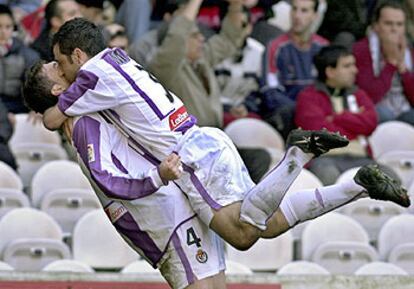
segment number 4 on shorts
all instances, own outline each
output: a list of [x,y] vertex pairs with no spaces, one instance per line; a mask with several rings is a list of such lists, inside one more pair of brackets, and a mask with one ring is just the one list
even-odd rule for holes
[[197,247],[201,247],[201,240],[196,234],[193,228],[194,227],[191,227],[187,229],[187,245],[191,245],[196,244]]

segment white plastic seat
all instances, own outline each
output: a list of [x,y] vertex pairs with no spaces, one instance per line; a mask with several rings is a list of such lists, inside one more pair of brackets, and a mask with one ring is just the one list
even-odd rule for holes
[[284,141],[280,134],[275,129],[265,122],[257,119],[249,118],[241,118],[243,119],[238,119],[230,123],[224,130],[226,134],[230,137],[237,147],[244,148],[267,148],[278,149],[281,151],[285,151]]
[[5,163],[0,161],[0,188],[5,188],[14,189],[22,191],[23,189],[23,185],[22,181],[19,176],[10,166]]
[[4,262],[0,261],[0,271],[13,271],[14,269],[13,267],[8,264]]
[[10,211],[17,208],[27,207],[31,206],[28,198],[22,191],[14,189],[4,189],[0,188],[0,218]]
[[401,268],[393,264],[384,262],[374,262],[363,265],[355,272],[355,275],[372,275],[376,276],[381,275],[393,275],[391,276],[400,275],[408,275],[406,271],[405,271]]
[[15,144],[12,150],[17,162],[18,166],[18,172],[22,180],[25,187],[29,186],[34,174],[45,164],[51,161],[56,160],[64,160],[68,159],[67,153],[61,146],[61,145],[45,143],[22,143],[20,144]]
[[71,256],[69,249],[61,240],[34,238],[21,238],[10,241],[4,249],[3,256],[4,261],[11,265],[18,271],[39,271],[48,264],[54,261],[64,259],[69,259]]
[[365,263],[376,261],[378,257],[375,251],[369,244],[369,240],[368,235],[361,225],[349,217],[336,213],[332,212],[314,220],[307,225],[303,232],[302,239],[302,256],[304,260],[313,261],[326,268],[332,273],[353,273],[359,267]]
[[87,179],[83,174],[78,164],[74,162],[65,160],[58,160],[49,162],[40,168],[33,177],[31,185],[31,194],[33,206],[40,207],[42,199],[46,194],[54,190],[61,189],[68,189],[72,188],[77,189],[82,189],[93,190]]
[[247,266],[237,262],[229,260],[226,260],[226,267],[225,274],[228,275],[252,275],[253,273],[253,271],[248,267]]
[[406,209],[394,203],[390,202],[381,201],[375,200],[368,198],[364,198],[348,204],[340,209],[341,213],[345,214],[355,220],[364,227],[368,234],[371,241],[376,242],[380,231],[382,227],[388,220],[394,216],[404,213]]
[[410,242],[412,243],[407,243],[398,245],[394,248],[392,250],[389,255],[388,262],[389,262],[399,267],[400,267],[410,274],[414,274],[414,242]]
[[42,122],[38,122],[34,124],[32,121],[28,120],[28,114],[16,114],[16,123],[13,134],[10,140],[9,144],[12,149],[17,144],[28,143],[26,142],[35,143],[46,143],[58,145],[61,145],[61,139],[57,131],[50,131],[45,128]]
[[330,275],[330,272],[323,267],[313,262],[305,261],[295,261],[289,263],[285,265],[277,271],[277,275]]
[[143,260],[137,260],[125,266],[121,271],[122,274],[130,274],[137,273],[154,274],[159,276],[162,277],[162,276],[159,270],[153,268],[147,261]]
[[341,173],[341,174],[337,179],[335,183],[337,184],[346,182],[352,180],[360,168],[361,167],[353,167],[355,168],[351,168]]
[[274,239],[259,239],[248,251],[238,251],[226,243],[227,259],[242,264],[254,271],[275,271],[284,265],[292,261],[293,257],[293,238],[290,232],[287,232],[282,235]]
[[88,273],[94,273],[95,271],[88,265],[79,261],[73,260],[66,259],[62,260],[57,260],[53,262],[50,263],[43,268],[42,271],[51,272],[67,272]]
[[400,150],[387,152],[378,157],[377,161],[380,163],[389,167],[396,173],[401,180],[402,184],[405,188],[409,188],[413,182],[414,178],[414,146],[411,151],[402,151]]
[[414,150],[414,128],[410,125],[406,123],[398,121],[389,121],[379,124],[375,130],[369,138],[369,142],[371,147],[374,159],[378,159],[382,155],[387,152],[399,150]]
[[42,199],[41,206],[40,205],[41,210],[53,217],[61,227],[63,231],[66,235],[71,235],[76,222],[86,213],[93,210],[101,208],[101,204],[93,191],[84,189],[78,189],[61,189],[53,190],[46,194]]
[[109,269],[122,268],[128,264],[139,259],[139,257],[136,252],[131,249],[112,225],[102,209],[98,209],[85,214],[76,224],[73,232],[72,245],[73,257],[74,259],[85,263],[94,268],[101,269]]

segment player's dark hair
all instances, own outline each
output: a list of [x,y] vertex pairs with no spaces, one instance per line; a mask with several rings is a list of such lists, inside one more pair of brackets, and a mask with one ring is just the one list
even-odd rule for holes
[[405,15],[405,11],[401,1],[393,0],[386,0],[382,1],[379,1],[374,11],[373,18],[373,23],[374,23],[378,22],[381,16],[381,13],[383,9],[388,8],[393,8],[399,10],[401,10]]
[[73,52],[75,48],[78,48],[84,52],[90,57],[94,56],[106,48],[106,44],[101,29],[91,22],[83,18],[75,18],[64,23],[57,33],[53,37],[52,43],[53,47],[57,44],[59,48],[61,53],[69,57]]
[[352,55],[351,51],[345,47],[340,45],[331,45],[322,48],[319,53],[315,55],[313,61],[316,68],[318,72],[318,80],[322,82],[326,82],[326,74],[325,69],[328,67],[336,68],[339,58],[342,57]]
[[0,4],[0,15],[4,15],[4,14],[9,16],[12,20],[14,27],[15,25],[14,30],[16,30],[16,26],[13,14],[10,8],[6,5]]
[[36,112],[43,114],[45,110],[57,104],[58,97],[52,95],[51,91],[53,84],[42,71],[43,66],[46,62],[43,60],[39,60],[34,64],[27,70],[24,84],[22,89],[24,101],[26,106],[30,109]]

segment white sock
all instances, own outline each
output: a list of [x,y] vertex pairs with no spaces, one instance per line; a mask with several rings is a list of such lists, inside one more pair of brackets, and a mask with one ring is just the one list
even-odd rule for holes
[[285,194],[302,169],[304,165],[312,159],[313,155],[305,153],[297,147],[289,148],[281,162],[274,168],[251,190],[247,194],[242,204],[240,218],[243,221],[251,224],[262,230],[266,230],[266,221],[276,210],[279,206]]
[[337,208],[360,198],[368,196],[364,188],[355,183],[353,180],[347,182],[319,188],[306,190],[295,192],[289,192],[284,198],[280,206],[282,212],[290,226],[292,227],[299,223],[303,222],[307,220],[313,219]]

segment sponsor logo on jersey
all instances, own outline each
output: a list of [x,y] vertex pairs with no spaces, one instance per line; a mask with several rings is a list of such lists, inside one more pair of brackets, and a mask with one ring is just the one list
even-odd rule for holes
[[95,161],[95,157],[94,146],[93,144],[88,144],[87,147],[88,158],[88,162],[90,163]]
[[189,119],[189,115],[185,107],[186,106],[182,106],[172,114],[169,117],[169,125],[171,130],[173,131],[175,130],[182,124]]
[[200,263],[206,263],[208,259],[208,256],[206,252],[201,249],[198,249],[196,255],[196,260]]
[[114,223],[118,220],[125,214],[127,213],[127,210],[122,204],[114,202],[109,205],[109,206],[105,208],[105,212],[112,223]]

